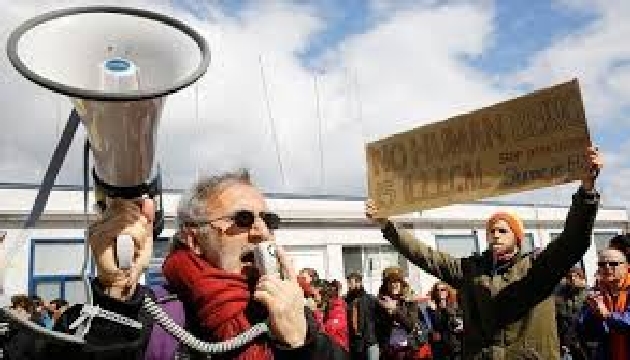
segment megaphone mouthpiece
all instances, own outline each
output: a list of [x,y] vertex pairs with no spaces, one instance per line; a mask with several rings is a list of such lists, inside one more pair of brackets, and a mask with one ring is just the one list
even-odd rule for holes
[[138,69],[132,61],[121,58],[112,58],[104,61],[102,65],[102,74],[101,89],[107,91],[137,91],[139,88],[139,78]]
[[104,68],[108,71],[114,73],[125,73],[134,72],[135,66],[131,61],[126,59],[120,58],[112,58],[114,59],[109,59],[104,62]]

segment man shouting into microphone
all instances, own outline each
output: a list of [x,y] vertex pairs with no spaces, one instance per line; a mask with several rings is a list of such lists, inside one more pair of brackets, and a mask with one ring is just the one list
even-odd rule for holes
[[[283,250],[278,248],[278,260],[282,277],[275,275],[260,275],[253,266],[252,249],[261,241],[273,241],[273,231],[278,227],[279,218],[268,210],[265,197],[252,183],[246,170],[201,179],[182,199],[178,211],[179,233],[165,262],[163,272],[175,294],[184,304],[186,324],[193,325],[188,330],[202,341],[215,342],[231,339],[261,322],[268,323],[269,332],[230,352],[212,355],[212,359],[250,359],[254,360],[291,359],[346,360],[349,354],[320,331],[306,304],[293,267]],[[173,353],[167,354],[151,347],[154,342],[153,326],[157,326],[142,305],[144,297],[155,297],[150,288],[138,283],[139,277],[147,267],[152,254],[154,203],[150,200],[133,201],[117,199],[108,203],[105,211],[89,228],[89,241],[97,269],[97,276],[92,282],[93,304],[123,317],[93,317],[84,338],[86,344],[57,341],[24,349],[16,359],[113,359],[162,360],[173,359]],[[117,235],[130,235],[134,243],[134,254],[131,269],[119,269],[114,249]],[[83,315],[83,307],[80,303],[66,311],[56,326],[57,331],[75,333]],[[183,352],[193,358],[206,358],[206,355],[189,350]]]

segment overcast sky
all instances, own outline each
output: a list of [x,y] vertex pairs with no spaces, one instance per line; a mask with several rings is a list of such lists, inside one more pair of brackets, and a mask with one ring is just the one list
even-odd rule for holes
[[[5,43],[10,32],[26,19],[52,9],[89,4],[122,4],[163,12],[182,19],[203,34],[211,45],[212,61],[207,73],[197,84],[168,98],[159,130],[159,155],[167,188],[186,188],[198,174],[238,167],[248,167],[266,192],[363,196],[366,192],[364,143],[390,134],[440,120],[576,77],[580,79],[591,136],[605,153],[607,164],[600,181],[606,205],[627,205],[630,200],[630,46],[630,0],[414,1],[350,0],[290,1],[211,1],[207,0],[145,1],[29,1],[0,0],[0,42]],[[69,100],[22,79],[4,56],[0,56],[0,183],[40,183],[70,110]],[[574,185],[499,198],[511,201],[566,203]],[[81,152],[83,133],[79,134],[56,183],[79,184],[81,177]]]

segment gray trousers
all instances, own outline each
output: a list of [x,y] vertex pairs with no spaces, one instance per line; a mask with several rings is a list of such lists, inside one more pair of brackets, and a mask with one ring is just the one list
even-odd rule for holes
[[367,347],[366,352],[366,356],[367,360],[379,360],[379,348],[378,344],[374,344]]

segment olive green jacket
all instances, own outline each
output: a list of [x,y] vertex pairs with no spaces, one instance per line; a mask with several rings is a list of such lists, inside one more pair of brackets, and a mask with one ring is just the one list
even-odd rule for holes
[[[548,360],[560,359],[558,335],[556,330],[555,303],[552,293],[555,287],[572,266],[580,261],[589,246],[599,201],[599,194],[586,192],[581,189],[574,195],[562,234],[537,255],[527,254],[518,255],[507,264],[497,267],[488,252],[459,259],[435,250],[414,238],[411,233],[397,227],[391,222],[382,229],[384,236],[410,261],[431,274],[455,287],[458,291],[460,305],[463,311],[465,331],[463,343],[463,359],[499,359],[538,358]],[[529,357],[537,352],[538,357]]]

